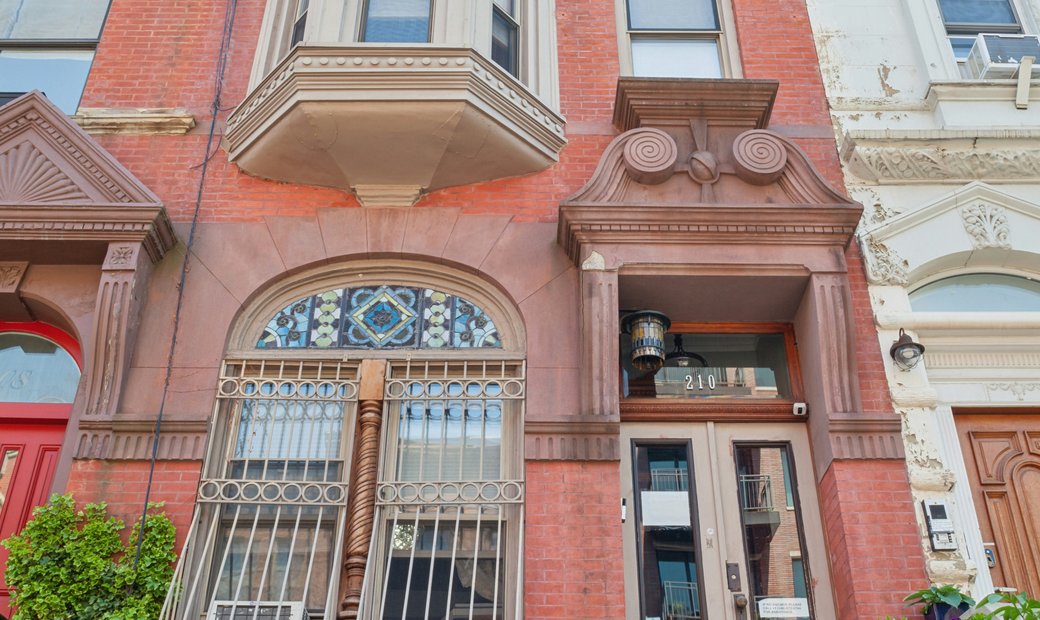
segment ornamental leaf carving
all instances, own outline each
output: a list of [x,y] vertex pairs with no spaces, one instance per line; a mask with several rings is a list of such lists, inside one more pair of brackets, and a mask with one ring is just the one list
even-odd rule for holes
[[1028,179],[1040,178],[1040,150],[1035,149],[1005,150],[960,150],[937,147],[886,147],[856,146],[854,156],[864,176],[878,180],[923,180]]
[[976,249],[995,247],[1000,248],[1011,248],[1009,238],[1010,230],[1005,209],[983,202],[978,202],[972,205],[962,208],[961,213],[966,232],[972,237],[973,244]]
[[868,280],[874,284],[900,285],[905,286],[908,282],[908,273],[909,263],[890,248],[883,243],[872,238],[868,238],[861,241],[866,259],[866,268]]
[[24,142],[0,154],[0,202],[39,203],[75,202],[89,200],[88,196],[46,156],[30,143]]

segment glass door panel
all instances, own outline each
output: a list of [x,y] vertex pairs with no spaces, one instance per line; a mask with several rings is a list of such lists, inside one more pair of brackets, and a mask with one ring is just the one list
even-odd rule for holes
[[623,424],[622,488],[625,509],[624,531],[627,617],[648,620],[754,620],[765,619],[810,620],[834,618],[825,551],[806,432],[801,424],[726,424],[709,422],[694,424]]

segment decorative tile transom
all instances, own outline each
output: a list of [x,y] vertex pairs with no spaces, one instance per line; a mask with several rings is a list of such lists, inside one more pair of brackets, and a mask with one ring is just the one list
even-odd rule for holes
[[281,310],[270,320],[256,344],[257,348],[336,348],[359,349],[384,348],[422,348],[453,349],[486,347],[499,349],[501,345],[494,322],[479,306],[464,298],[432,289],[400,286],[371,286],[330,290],[295,301]]

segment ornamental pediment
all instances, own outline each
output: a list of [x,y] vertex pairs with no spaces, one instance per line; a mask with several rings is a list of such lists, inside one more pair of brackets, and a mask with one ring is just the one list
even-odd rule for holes
[[46,240],[59,241],[83,240],[88,242],[143,241],[151,259],[158,260],[176,241],[159,198],[39,92],[34,90],[0,108],[0,239],[29,242]]
[[899,214],[877,213],[871,222],[860,231],[859,238],[866,261],[868,279],[873,284],[906,286],[942,270],[969,267],[1013,267],[1022,261],[1030,262],[1037,249],[1035,240],[1040,238],[1040,204],[1025,200],[976,180],[928,203]]
[[819,174],[803,151],[788,138],[767,128],[778,82],[765,80],[711,80],[623,78],[619,81],[614,120],[622,132],[606,149],[592,177],[585,186],[561,204],[559,241],[575,257],[578,244],[596,240],[617,243],[724,243],[743,242],[847,245],[861,213],[861,206],[833,189]]

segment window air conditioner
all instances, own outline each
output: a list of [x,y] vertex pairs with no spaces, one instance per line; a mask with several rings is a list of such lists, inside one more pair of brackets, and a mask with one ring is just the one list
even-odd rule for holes
[[1020,61],[1023,56],[1033,56],[1035,60],[1032,70],[1032,79],[1040,78],[1040,39],[1034,35],[978,34],[976,41],[969,53],[967,60],[969,74],[975,79],[1009,79],[1017,76]]
[[205,620],[305,620],[306,612],[303,602],[281,601],[223,601],[217,600],[212,602]]

